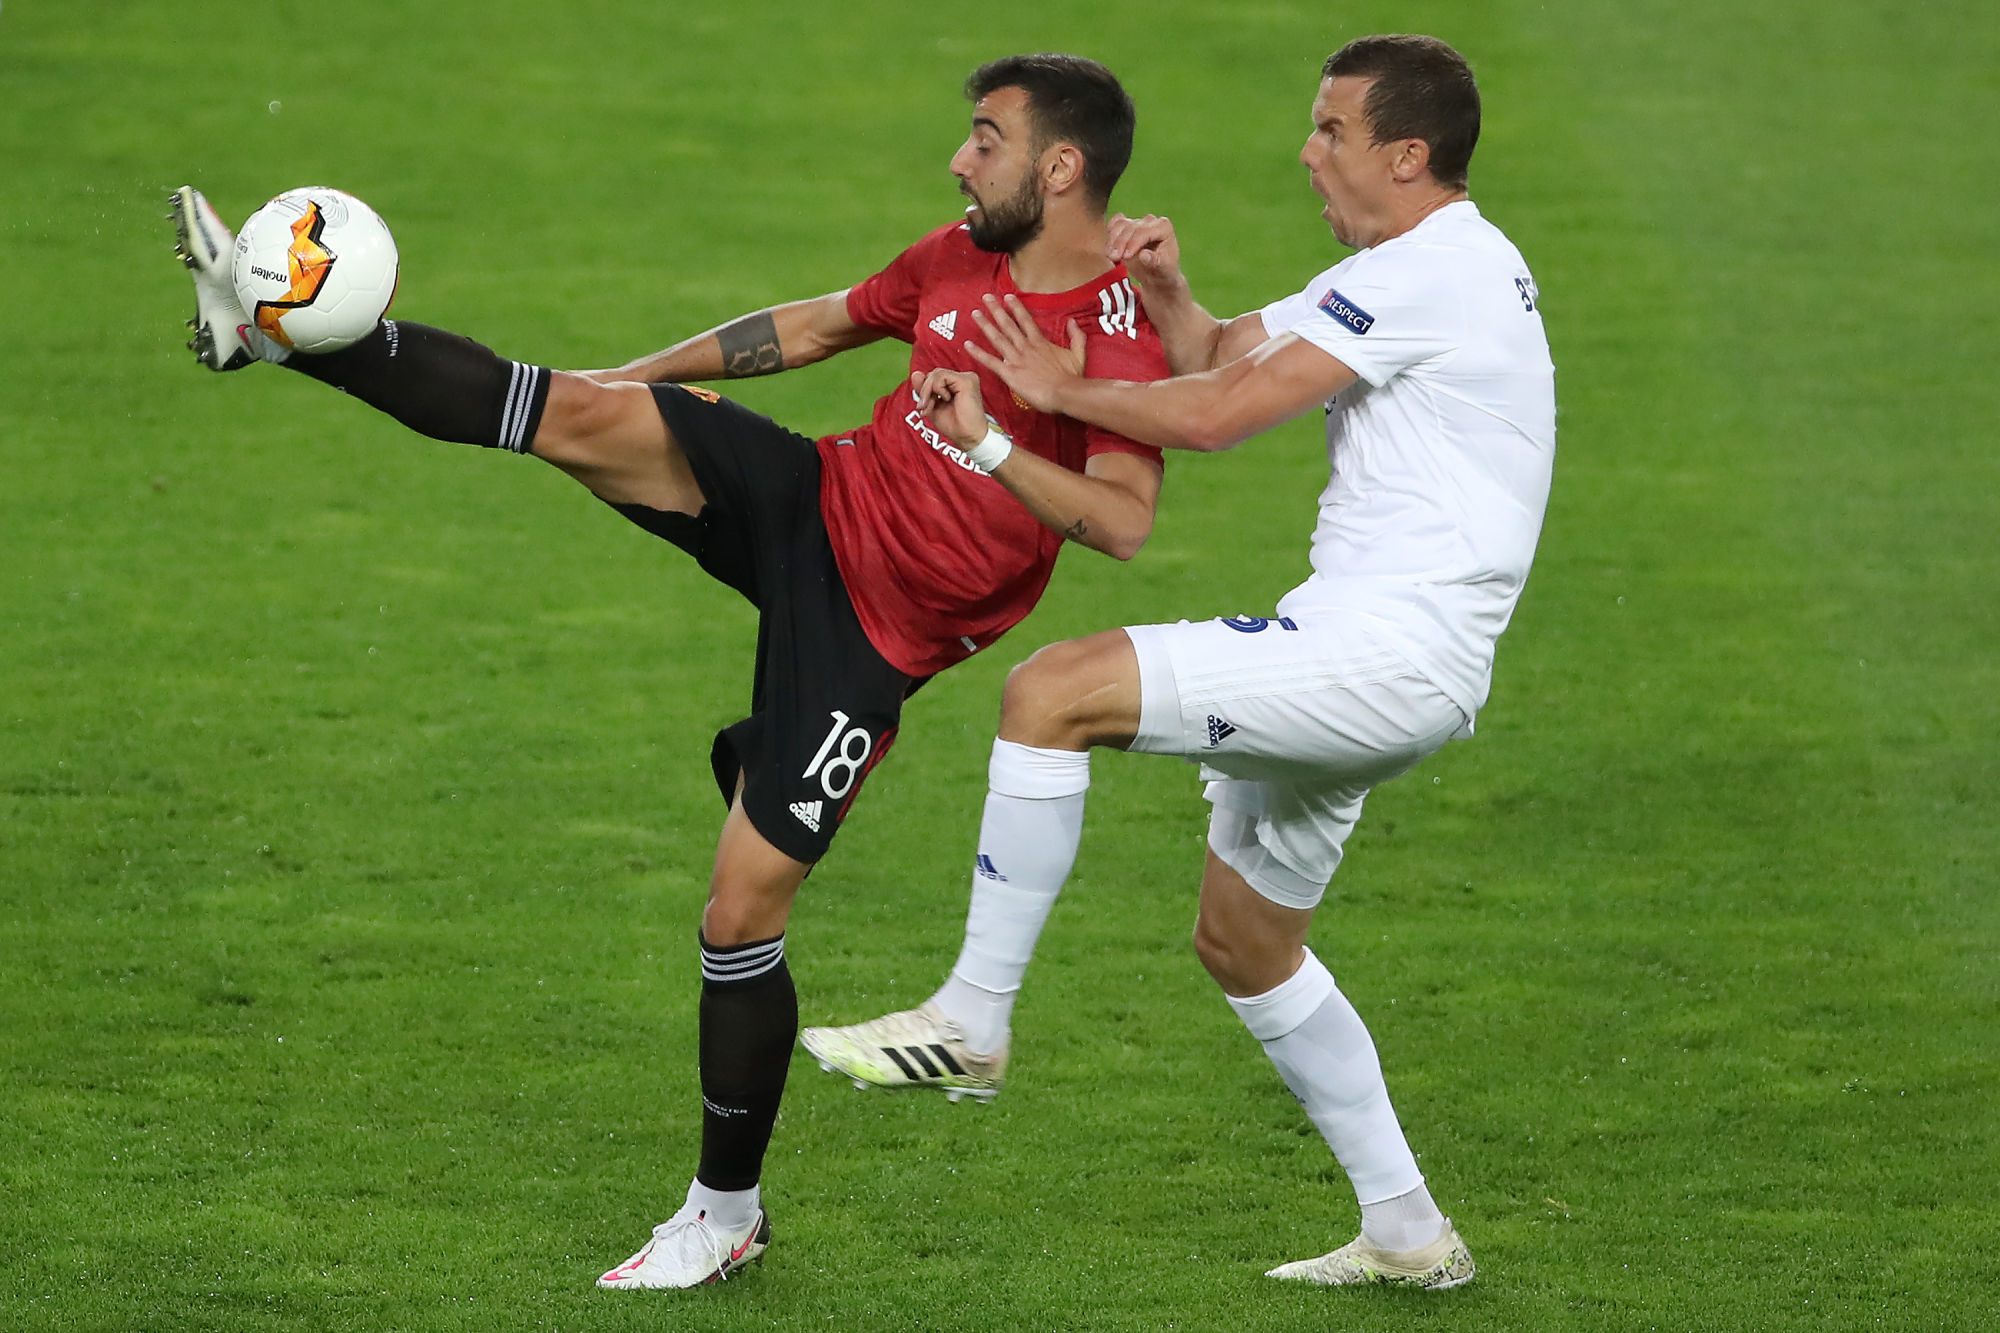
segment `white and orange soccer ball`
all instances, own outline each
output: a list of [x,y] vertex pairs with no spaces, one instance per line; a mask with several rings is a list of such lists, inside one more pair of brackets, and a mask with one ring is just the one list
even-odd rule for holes
[[253,213],[237,234],[230,278],[246,315],[259,330],[283,346],[305,353],[325,353],[347,346],[370,332],[389,305],[395,292],[399,269],[397,249],[386,223],[366,204],[346,192],[314,185],[284,192]]

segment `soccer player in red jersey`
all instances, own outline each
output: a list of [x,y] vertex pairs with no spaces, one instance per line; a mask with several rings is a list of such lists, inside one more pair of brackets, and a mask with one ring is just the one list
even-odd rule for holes
[[[968,202],[963,219],[937,229],[853,288],[756,312],[615,370],[571,374],[502,359],[475,342],[409,321],[385,321],[356,345],[324,355],[289,355],[246,320],[228,281],[229,232],[197,192],[185,186],[174,198],[182,254],[197,282],[196,355],[215,370],[274,360],[349,392],[430,437],[535,454],[564,470],[640,527],[673,542],[760,608],[752,715],[717,735],[711,759],[727,807],[701,927],[700,1069],[704,1112],[701,1159],[684,1204],[638,1253],[598,1279],[608,1288],[687,1287],[709,1283],[761,1255],[771,1236],[758,1186],[799,1020],[782,938],[796,892],[894,737],[903,700],[928,677],[989,645],[1035,606],[1065,539],[1128,559],[1149,536],[1161,477],[1160,451],[1099,428],[1031,409],[989,377],[990,429],[973,448],[960,448],[931,425],[917,390],[940,369],[987,375],[963,346],[987,294],[1013,294],[1084,374],[1123,381],[1164,378],[1168,362],[1121,265],[1107,260],[1106,204],[1131,152],[1134,108],[1108,69],[1075,56],[1026,55],[988,63],[968,79],[972,130],[950,165]],[[688,382],[758,375],[804,366],[889,335],[911,342],[910,378],[880,398],[867,425],[813,442]]]

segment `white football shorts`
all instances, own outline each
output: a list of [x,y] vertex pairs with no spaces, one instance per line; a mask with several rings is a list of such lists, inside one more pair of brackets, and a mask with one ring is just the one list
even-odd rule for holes
[[1141,723],[1132,751],[1187,757],[1202,764],[1212,811],[1208,845],[1262,895],[1284,907],[1316,907],[1342,858],[1342,849],[1371,787],[1405,772],[1466,729],[1468,720],[1457,705],[1386,643],[1367,618],[1333,611],[1270,619],[1252,617],[1127,627],[1140,667]]

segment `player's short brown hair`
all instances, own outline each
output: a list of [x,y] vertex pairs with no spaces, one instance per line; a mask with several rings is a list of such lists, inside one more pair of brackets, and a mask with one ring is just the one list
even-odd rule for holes
[[1480,101],[1472,70],[1462,55],[1439,38],[1401,33],[1356,38],[1327,58],[1321,78],[1348,77],[1373,78],[1364,103],[1374,143],[1420,138],[1430,149],[1429,170],[1439,184],[1462,189],[1467,186],[1469,164],[1480,134]]
[[1115,76],[1099,62],[1075,55],[1043,53],[1009,56],[983,64],[968,77],[963,92],[973,102],[1001,88],[1020,87],[1026,95],[1038,150],[1054,143],[1071,143],[1081,151],[1084,159],[1084,188],[1091,201],[1103,209],[1130,159],[1136,122],[1135,107]]

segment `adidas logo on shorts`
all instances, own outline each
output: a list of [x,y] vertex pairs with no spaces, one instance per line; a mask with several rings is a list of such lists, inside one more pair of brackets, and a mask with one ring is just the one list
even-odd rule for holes
[[1209,715],[1207,719],[1207,748],[1214,749],[1224,740],[1236,733],[1238,727],[1214,715]]
[[817,799],[809,802],[790,803],[789,810],[806,828],[815,833],[820,832],[823,803]]

